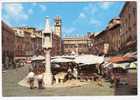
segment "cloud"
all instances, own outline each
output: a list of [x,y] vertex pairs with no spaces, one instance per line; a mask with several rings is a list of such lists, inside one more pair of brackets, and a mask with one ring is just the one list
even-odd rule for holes
[[104,2],[99,3],[100,8],[104,9],[105,10],[109,8],[111,7],[109,6],[111,6],[115,3],[110,1],[110,2],[105,1],[107,2],[104,1]]
[[28,15],[27,14],[24,10],[24,8],[22,4],[16,3],[18,4],[14,3],[10,3],[8,4],[4,4],[4,9],[7,15],[10,19],[19,20],[27,20],[28,19]]
[[75,33],[76,32],[76,28],[72,27],[63,27],[63,30],[62,30],[64,34],[64,37],[67,37],[68,35],[68,37],[72,35],[72,33]]
[[7,15],[3,14],[2,16],[2,20],[9,26],[12,26],[9,20],[9,17]]
[[65,28],[62,30],[66,33],[71,33],[75,31],[76,29],[73,27],[69,27],[71,28]]
[[33,9],[29,9],[28,11],[28,15],[29,13],[30,15],[33,14]]
[[94,25],[96,27],[100,27],[101,26],[101,22],[99,20],[95,19],[91,19],[90,22],[90,24]]
[[83,8],[83,12],[88,13],[95,13],[97,10],[97,5],[92,3],[89,3],[88,5]]
[[[87,6],[83,7],[83,8],[79,14],[78,18],[74,21],[74,24],[84,23],[82,24],[85,25],[87,24],[90,25],[95,25],[93,26],[98,27],[102,24],[101,23],[98,17],[100,16],[100,14],[97,8],[99,7],[97,3],[89,3]],[[85,18],[84,20],[82,19]]]
[[79,18],[86,18],[86,17],[85,13],[81,12],[79,16]]
[[42,11],[46,11],[47,9],[48,8],[44,5],[39,5],[39,7],[40,7]]
[[86,18],[87,16],[91,16],[90,15],[95,13],[96,11],[96,5],[92,3],[89,4],[83,8],[81,12],[80,13],[78,18]]
[[37,6],[37,2],[33,2],[32,4],[33,6]]

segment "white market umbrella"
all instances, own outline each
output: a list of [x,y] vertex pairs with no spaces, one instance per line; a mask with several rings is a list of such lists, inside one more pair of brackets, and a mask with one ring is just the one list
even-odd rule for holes
[[103,62],[104,62],[104,57],[100,56],[102,57],[99,56],[91,55],[79,55],[81,56],[77,56],[74,60],[75,63],[79,63],[91,65],[89,64],[95,64],[99,63],[99,64]]
[[64,58],[55,58],[57,59],[53,59],[50,61],[54,63],[58,63],[69,62],[73,62],[73,60]]
[[33,56],[31,60],[34,61],[41,60],[45,60],[45,57],[40,55],[38,56]]
[[113,68],[118,68],[119,67],[125,69],[131,64],[129,63],[123,63],[119,64],[113,64]]
[[35,54],[31,59],[33,61],[35,61],[37,57]]
[[77,57],[74,55],[64,55],[60,57],[70,59],[75,59]]
[[136,69],[137,67],[137,62],[134,62],[130,63],[130,65],[126,68],[132,68]]
[[105,67],[110,68],[121,68],[125,69],[129,67],[130,63],[119,63],[121,64],[113,63],[108,63],[104,65],[104,68],[107,68]]

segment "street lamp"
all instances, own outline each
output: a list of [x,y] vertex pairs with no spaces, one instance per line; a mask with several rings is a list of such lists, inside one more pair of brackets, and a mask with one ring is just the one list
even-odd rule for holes
[[42,46],[44,50],[45,54],[45,66],[46,70],[44,74],[44,78],[43,79],[45,86],[47,85],[51,85],[52,83],[52,79],[51,64],[51,58],[50,54],[52,47],[52,35],[51,26],[50,28],[48,17],[46,17],[45,29],[44,30],[42,35],[43,41],[42,42]]

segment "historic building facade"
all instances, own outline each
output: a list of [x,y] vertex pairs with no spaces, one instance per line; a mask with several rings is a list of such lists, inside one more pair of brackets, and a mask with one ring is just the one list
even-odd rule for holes
[[120,14],[121,24],[120,31],[120,35],[122,44],[122,48],[120,49],[124,50],[129,48],[132,49],[132,47],[135,51],[137,48],[137,5],[135,1],[130,1],[132,2],[126,2]]
[[15,58],[17,59],[21,59],[25,58],[24,59],[32,57],[36,52],[38,49],[42,49],[42,38],[41,34],[42,36],[42,31],[36,30],[35,28],[29,27],[16,27],[18,28],[13,28],[15,32],[15,37],[16,35],[15,39],[16,43],[15,41]]
[[31,48],[29,49],[32,49],[30,54],[35,55],[37,51],[37,50],[42,49],[42,31],[40,30],[35,29],[37,28],[31,27],[24,27],[24,31],[31,33],[30,34],[30,36],[29,36],[31,39],[31,47],[30,45]]
[[[15,33],[15,58],[20,59],[29,57],[27,58],[29,58],[36,54],[38,50],[42,50],[42,30],[37,30],[36,28],[32,27],[15,27],[17,28],[13,28],[13,29]],[[53,44],[51,54],[52,56],[61,55],[62,50],[61,45],[62,47],[61,32],[62,34],[61,25],[61,21],[60,17],[57,16],[55,19],[54,30],[54,32],[52,32],[52,42]]]
[[24,36],[24,31],[16,28],[13,28],[13,29],[15,33],[15,41],[14,46],[15,44],[14,49],[15,47],[14,52],[15,56],[14,54],[14,59],[20,59],[24,57],[25,57],[25,49]]
[[11,66],[5,64],[7,64],[12,63],[14,59],[14,49],[15,35],[13,29],[12,31],[12,27],[11,29],[7,24],[2,21],[2,60],[3,68],[7,68]]
[[119,52],[120,54],[121,52],[123,53],[127,52],[132,49],[134,49],[136,52],[137,44],[137,20],[136,13],[137,11],[136,6],[136,2],[126,2],[121,12],[119,17],[117,18],[112,19],[107,26],[105,30],[102,31],[98,34],[94,34],[90,36],[94,41],[92,49],[95,53],[96,54],[104,54],[107,49],[107,54],[114,55]]
[[[17,59],[26,59],[31,57],[36,54],[38,50],[42,50],[42,30],[37,30],[36,28],[30,27],[15,27],[11,28],[2,21],[2,60],[3,58],[2,62],[5,63],[5,59],[9,59],[7,60],[9,61]],[[52,45],[53,43],[51,54],[52,56],[61,55],[62,53],[62,41],[61,36],[62,32],[61,25],[62,27],[61,19],[58,15],[55,19],[54,30],[54,32],[52,32]]]
[[63,39],[64,50],[64,54],[89,54],[89,52],[90,54],[89,49],[91,42],[90,38],[87,36],[83,37],[79,37],[75,38],[71,37],[67,37]]
[[31,34],[30,32],[26,31],[24,31],[24,37],[25,49],[24,48],[25,52],[25,56],[28,57],[32,57],[33,54],[32,49],[33,51],[32,47]]
[[110,21],[108,26],[105,32],[106,32],[106,36],[104,38],[105,41],[104,48],[105,51],[105,44],[109,45],[108,46],[108,51],[107,49],[108,53],[109,54],[113,54],[111,53],[118,52],[119,51],[121,46],[120,39],[120,25],[121,21],[120,23],[120,18],[116,18],[114,19],[113,19]]
[[102,31],[98,34],[94,34],[90,37],[94,37],[94,41],[93,45],[92,49],[93,48],[95,54],[104,54],[108,53],[106,54],[112,54],[110,55],[114,54],[114,53],[119,51],[121,47],[122,43],[120,41],[121,37],[120,36],[120,25],[121,21],[120,23],[120,18],[115,18],[111,20],[105,30]]

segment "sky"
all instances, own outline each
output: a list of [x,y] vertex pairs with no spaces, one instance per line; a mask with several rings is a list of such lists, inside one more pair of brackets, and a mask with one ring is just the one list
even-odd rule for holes
[[54,24],[54,19],[56,16],[60,16],[62,20],[62,33],[63,37],[68,37],[73,36],[71,37],[80,36],[84,36],[88,33],[86,32],[100,32],[105,29],[108,23],[111,19],[119,16],[121,10],[122,10],[124,3],[123,1],[105,2],[106,1],[102,2],[74,2],[76,3],[69,2],[65,3],[67,2],[60,3],[54,2],[45,3],[47,2],[40,3],[38,2],[34,2],[28,3],[30,2],[22,3],[3,3],[2,6],[2,20],[7,24],[12,27],[20,27],[24,26],[35,27],[35,28],[43,30],[45,26],[45,17],[48,16],[49,16],[49,20],[53,30]]

